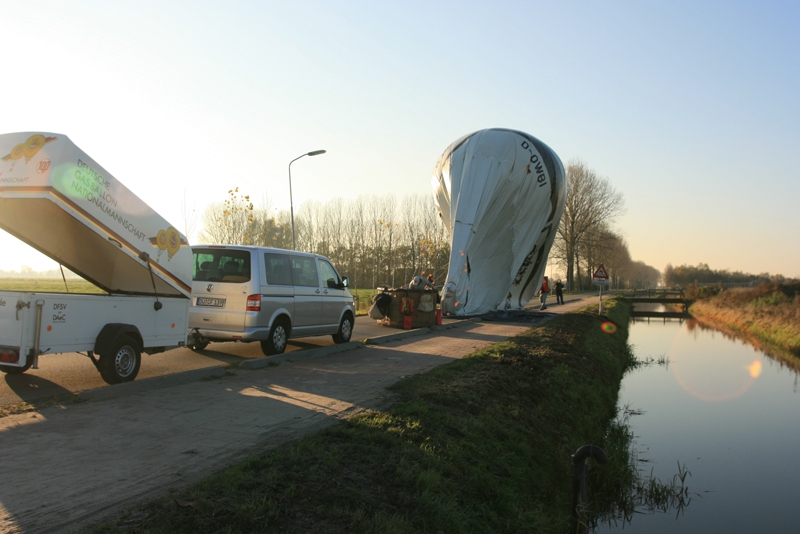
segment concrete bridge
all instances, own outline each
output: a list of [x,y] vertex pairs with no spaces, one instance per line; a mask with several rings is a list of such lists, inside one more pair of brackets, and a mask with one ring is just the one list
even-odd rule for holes
[[[632,292],[620,296],[634,304],[631,314],[632,317],[673,318],[677,318],[681,319],[691,317],[688,313],[688,308],[695,300],[686,298],[682,290],[678,289],[669,290],[665,289],[646,289],[642,290],[632,290]],[[660,311],[636,310],[636,303],[641,304],[652,304],[675,305],[682,306],[682,311]]]

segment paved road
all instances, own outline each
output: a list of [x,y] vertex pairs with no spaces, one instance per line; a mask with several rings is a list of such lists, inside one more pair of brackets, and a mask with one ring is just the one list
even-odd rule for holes
[[[21,375],[8,375],[0,373],[0,407],[25,401],[29,403],[70,393],[74,393],[108,386],[87,356],[75,353],[49,354],[40,356],[39,369],[32,369]],[[212,343],[205,350],[196,352],[183,348],[170,350],[160,354],[142,355],[142,365],[137,380],[170,375],[175,373],[229,364],[237,364],[248,359],[263,358],[259,343],[232,343]],[[377,325],[376,321],[365,317],[358,317],[355,322],[352,340],[363,340],[384,335],[393,329]],[[286,353],[312,348],[333,345],[332,336],[318,336],[289,340]]]

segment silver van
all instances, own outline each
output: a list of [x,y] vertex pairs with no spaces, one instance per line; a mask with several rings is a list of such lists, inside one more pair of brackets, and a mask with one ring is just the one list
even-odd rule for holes
[[332,335],[335,343],[344,343],[350,340],[354,323],[355,311],[353,296],[347,288],[348,277],[341,277],[328,258],[319,255],[273,248],[232,245],[200,245],[192,247],[194,261],[191,305],[189,315],[189,325],[193,340],[190,346],[200,351],[211,342],[260,342],[264,355],[280,354],[286,349],[287,339],[321,335]]

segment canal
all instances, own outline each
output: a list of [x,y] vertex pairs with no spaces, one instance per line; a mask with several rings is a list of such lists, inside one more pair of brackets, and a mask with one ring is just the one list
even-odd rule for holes
[[799,532],[800,528],[799,484],[800,480],[800,461],[794,453],[800,448],[800,389],[798,385],[798,363],[785,363],[746,343],[702,327],[692,320],[639,320],[631,324],[629,340],[638,360],[651,362],[630,371],[623,380],[619,400],[619,409],[634,414],[628,420],[634,436],[633,455],[639,459],[635,465],[645,479],[651,475],[663,482],[676,480],[675,476],[685,469],[684,485],[689,490],[683,506],[671,506],[667,512],[653,512],[641,505],[630,521],[606,518],[594,532],[701,533]]

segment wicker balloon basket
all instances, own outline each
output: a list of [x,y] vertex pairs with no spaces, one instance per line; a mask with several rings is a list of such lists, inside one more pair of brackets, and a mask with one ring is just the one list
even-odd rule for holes
[[392,297],[388,315],[378,323],[386,326],[409,329],[433,326],[436,322],[437,313],[436,304],[436,292],[429,290],[415,290],[394,289],[387,291]]

